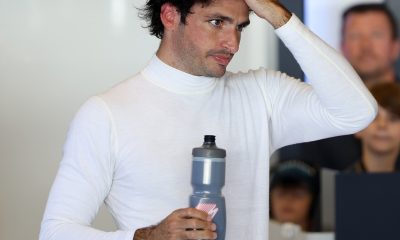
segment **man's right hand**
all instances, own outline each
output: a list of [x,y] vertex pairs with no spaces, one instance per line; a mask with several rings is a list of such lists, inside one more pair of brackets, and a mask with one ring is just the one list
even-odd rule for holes
[[157,225],[149,227],[136,230],[133,240],[177,240],[200,239],[216,239],[217,235],[215,231],[217,226],[211,222],[211,217],[205,212],[198,210],[194,208],[186,208],[184,209],[180,209],[173,212]]

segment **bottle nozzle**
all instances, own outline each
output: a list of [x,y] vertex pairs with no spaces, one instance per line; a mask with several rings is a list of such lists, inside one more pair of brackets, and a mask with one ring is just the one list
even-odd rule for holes
[[215,136],[213,135],[205,135],[204,138],[204,143],[202,144],[207,145],[215,145]]

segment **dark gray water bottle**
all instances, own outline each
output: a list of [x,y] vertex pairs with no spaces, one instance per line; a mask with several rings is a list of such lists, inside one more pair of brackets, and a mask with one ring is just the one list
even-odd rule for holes
[[226,222],[226,215],[225,200],[221,191],[225,183],[225,162],[226,150],[217,147],[215,141],[215,136],[211,135],[206,135],[204,138],[204,142],[202,146],[197,148],[194,148],[192,152],[193,157],[192,164],[192,175],[191,182],[193,189],[193,193],[190,197],[190,207],[196,208],[203,211],[207,212],[212,218],[217,227],[217,240],[225,240]]

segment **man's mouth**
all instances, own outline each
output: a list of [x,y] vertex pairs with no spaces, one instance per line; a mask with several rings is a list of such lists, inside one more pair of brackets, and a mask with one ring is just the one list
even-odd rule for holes
[[377,57],[374,53],[370,52],[366,52],[359,56],[359,60],[365,61],[370,60],[376,60],[377,58]]
[[228,65],[232,58],[232,56],[230,55],[214,55],[212,56],[216,61],[217,63],[221,65],[226,66]]
[[392,138],[389,136],[385,134],[376,134],[374,136],[373,134],[373,138],[376,140],[381,141],[390,141]]

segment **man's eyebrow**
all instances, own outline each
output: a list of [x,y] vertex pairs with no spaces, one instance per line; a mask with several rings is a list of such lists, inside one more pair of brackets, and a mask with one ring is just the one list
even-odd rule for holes
[[215,14],[208,15],[205,17],[209,18],[213,18],[223,20],[228,22],[231,23],[234,21],[233,18],[220,14],[217,13]]
[[[230,23],[233,23],[234,22],[233,18],[220,14],[216,13],[216,14],[207,15],[207,18],[213,18],[222,20],[226,21]],[[238,26],[242,27],[243,28],[249,25],[250,24],[250,20],[247,20],[243,22],[238,24]]]
[[243,22],[238,25],[239,26],[242,28],[244,28],[248,26],[250,24],[250,20],[246,20],[248,21]]

